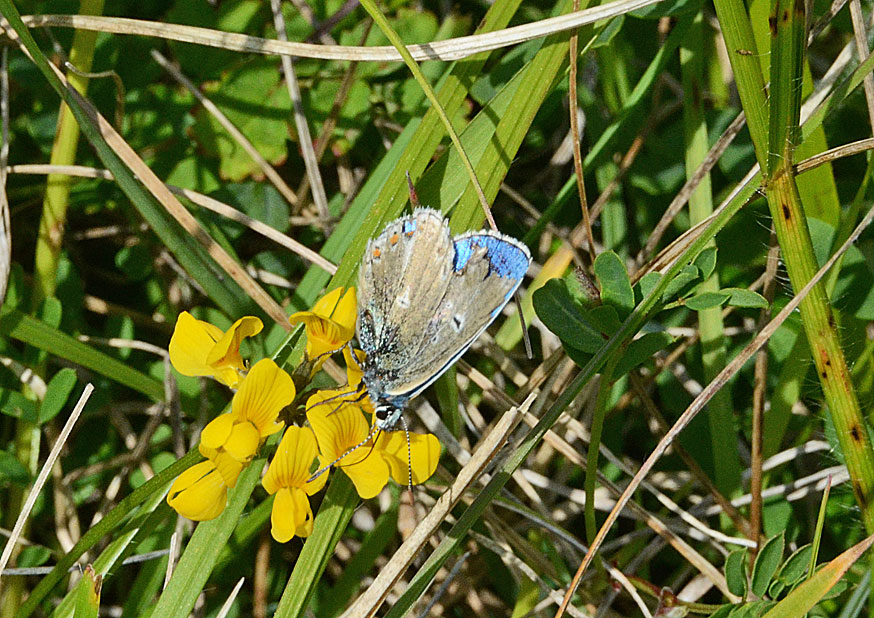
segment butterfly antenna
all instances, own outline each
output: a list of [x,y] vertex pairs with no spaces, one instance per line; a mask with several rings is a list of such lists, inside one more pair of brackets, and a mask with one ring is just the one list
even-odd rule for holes
[[349,448],[332,462],[316,471],[306,482],[310,482],[314,480],[330,469],[332,467],[337,464],[343,459],[367,443],[367,441],[371,439],[378,428],[374,425],[370,430],[367,436],[360,442],[354,446]]
[[[339,399],[344,399],[340,404],[331,411],[329,415],[334,413],[342,407],[343,403],[357,403],[363,400],[366,395],[366,388],[362,382],[359,387],[354,390],[346,392],[342,392],[333,396],[315,403],[312,405],[305,408],[305,412],[308,412],[316,407],[332,402]],[[346,397],[351,395],[358,395],[353,399],[345,400]]]
[[409,171],[406,171],[405,174],[407,181],[411,205],[414,209],[420,207],[420,203],[412,180]]
[[408,490],[411,503],[414,505],[414,498],[412,488],[412,477],[411,454],[411,449],[409,433],[407,423],[403,415],[400,416],[404,430],[406,439],[408,459]]

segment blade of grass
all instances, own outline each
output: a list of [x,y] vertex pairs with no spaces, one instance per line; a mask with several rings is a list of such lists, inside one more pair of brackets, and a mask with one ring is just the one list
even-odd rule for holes
[[19,618],[27,618],[45,598],[48,593],[66,576],[69,569],[86,552],[118,526],[133,510],[143,504],[156,492],[163,492],[172,480],[184,470],[203,458],[197,451],[192,451],[157,474],[122,500],[102,519],[85,533],[72,549],[60,559],[51,572],[40,580],[23,604],[19,612]]
[[[683,88],[687,101],[683,107],[683,117],[685,146],[685,163],[688,180],[708,154],[708,134],[701,95],[705,91],[704,60],[703,13],[699,12],[694,18],[681,47],[680,58]],[[709,466],[717,488],[724,495],[729,496],[740,488],[742,471],[735,436],[734,410],[729,389],[724,389],[718,392],[708,405],[707,413],[711,446]],[[724,368],[726,361],[726,346],[721,306],[697,312],[704,379],[709,382]],[[690,225],[694,226],[709,217],[713,211],[710,175],[706,174],[689,198]],[[698,288],[701,293],[718,292],[720,288],[718,272],[716,269]],[[715,247],[717,243],[711,242],[710,247]]]
[[[69,176],[52,174],[46,178],[46,190],[35,252],[34,285],[34,304],[55,294],[57,270],[63,240],[69,196],[73,181]],[[50,160],[51,165],[69,165],[74,163],[79,139],[79,127],[73,114],[68,106],[62,103]],[[74,35],[68,61],[79,71],[86,73],[91,71],[97,33],[77,30]],[[98,15],[103,12],[104,0],[82,0],[78,13],[85,15]],[[77,73],[72,73],[68,78],[72,86],[84,95],[87,90],[89,79]]]
[[[251,282],[246,291],[259,298],[265,313],[271,315],[276,321],[286,325],[285,314],[276,304],[226,252],[210,239],[196,221],[88,101],[80,96],[48,61],[23,23],[11,0],[0,0],[0,9],[19,38],[19,42],[48,82],[70,108],[80,126],[82,132],[93,146],[101,160],[114,176],[119,186],[160,239],[174,254],[184,268],[206,291],[210,298],[229,315],[236,316],[255,313],[256,309],[250,297],[236,281]],[[220,259],[232,277],[222,276],[214,258]],[[185,229],[170,214],[169,208],[189,226]],[[143,185],[148,182],[152,191],[161,192],[160,200]],[[208,254],[200,243],[211,246],[212,255]],[[192,242],[193,234],[199,242]],[[136,173],[129,167],[136,166]]]
[[[258,458],[251,462],[239,476],[236,486],[228,492],[228,504],[216,519],[199,523],[180,558],[167,585],[158,600],[151,614],[153,618],[174,618],[178,616],[187,616],[191,611],[214,567],[218,558],[235,528],[254,488],[259,483],[265,462],[265,458]],[[191,453],[199,454],[196,450]]]
[[345,474],[335,472],[315,521],[313,533],[306,540],[274,614],[275,618],[286,618],[304,615],[320,578],[359,501],[351,481]]
[[33,317],[13,309],[0,315],[0,334],[19,340],[38,349],[46,351],[54,356],[68,360],[128,387],[149,397],[155,401],[162,401],[165,395],[163,383],[136,370],[128,364],[105,354],[89,346]]

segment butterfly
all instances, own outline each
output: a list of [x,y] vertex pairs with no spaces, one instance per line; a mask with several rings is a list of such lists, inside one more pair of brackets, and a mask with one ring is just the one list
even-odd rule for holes
[[418,207],[412,214],[390,222],[380,235],[368,242],[358,273],[358,309],[355,334],[365,357],[361,364],[363,390],[374,404],[374,422],[368,435],[360,442],[314,473],[311,481],[369,442],[378,432],[394,430],[400,420],[407,435],[409,476],[408,485],[412,494],[412,473],[409,434],[403,412],[408,402],[431,384],[457,360],[497,316],[518,288],[531,262],[530,254],[526,246],[514,238],[492,231],[469,232],[453,237],[447,222],[437,210]]
[[494,231],[472,231],[453,237],[446,219],[436,210],[418,207],[414,213],[389,223],[382,233],[368,243],[359,269],[356,332],[359,344],[365,355],[362,380],[374,407],[376,429],[389,431],[395,428],[407,403],[431,384],[458,359],[497,316],[518,288],[531,262],[529,249],[518,240]]

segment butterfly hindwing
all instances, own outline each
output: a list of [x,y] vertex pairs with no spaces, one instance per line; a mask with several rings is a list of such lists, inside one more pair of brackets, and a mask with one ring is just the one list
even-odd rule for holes
[[378,366],[382,375],[389,376],[401,370],[408,362],[407,356],[419,347],[423,335],[424,323],[437,309],[445,292],[452,266],[451,258],[453,247],[448,225],[438,212],[427,209],[418,209],[412,216],[404,217],[393,222],[377,237],[369,243],[359,271],[358,303],[359,307],[357,330],[360,345],[367,355],[369,365]]

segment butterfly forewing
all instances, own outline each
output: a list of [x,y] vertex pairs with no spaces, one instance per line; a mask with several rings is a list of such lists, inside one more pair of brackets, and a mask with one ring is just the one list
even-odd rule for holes
[[[413,216],[398,220],[372,242],[359,275],[359,340],[369,357],[369,362],[379,369],[380,395],[409,399],[428,386],[465,351],[498,314],[520,284],[530,262],[528,249],[516,240],[494,232],[475,232],[462,235],[452,241],[447,225],[436,211],[418,210]],[[414,222],[412,233],[392,245],[391,240],[399,233],[410,232],[410,221]]]
[[495,318],[519,286],[530,262],[530,256],[526,248],[515,240],[493,232],[464,234],[455,240],[453,247],[453,268],[446,292],[438,308],[426,324],[421,346],[413,353],[404,373],[405,379],[386,385],[386,394],[413,397],[429,385],[460,357]]

